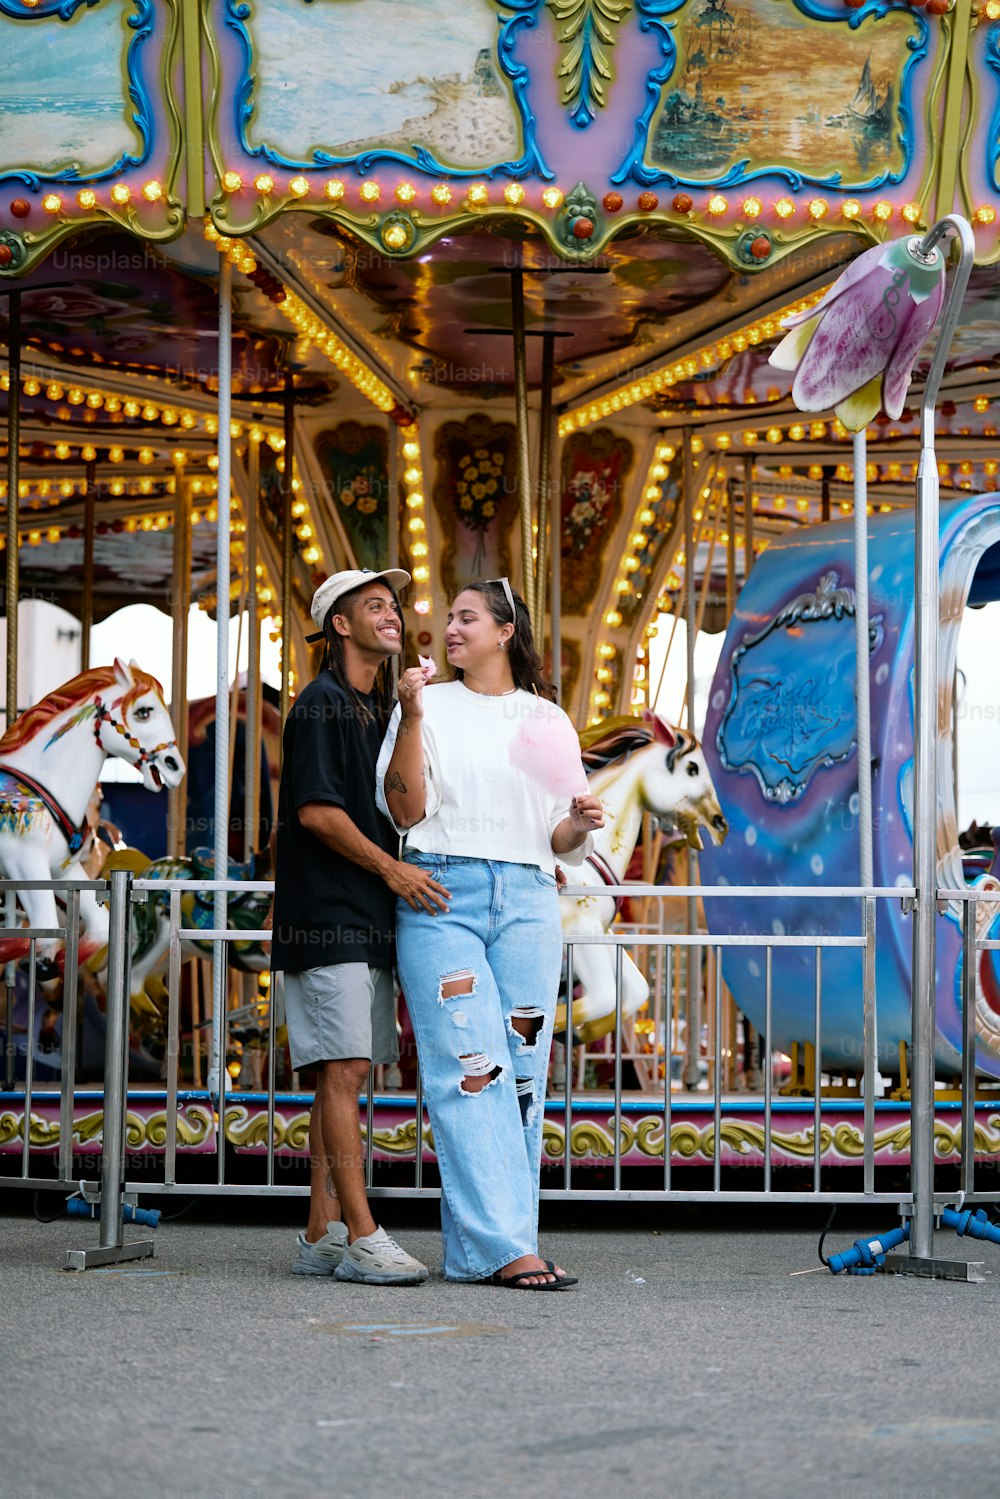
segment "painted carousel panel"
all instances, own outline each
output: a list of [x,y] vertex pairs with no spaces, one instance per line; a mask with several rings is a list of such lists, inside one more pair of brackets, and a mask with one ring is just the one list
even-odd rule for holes
[[142,38],[128,20],[135,6],[113,5],[75,9],[67,20],[52,12],[40,18],[13,17],[7,9],[0,9],[0,93],[4,99],[0,117],[0,173],[20,169],[43,175],[67,174],[73,176],[103,173],[115,162],[142,160],[149,145],[142,116],[128,92]]
[[318,155],[341,161],[380,147],[433,169],[437,163],[481,169],[519,156],[522,131],[518,111],[496,58],[497,10],[484,0],[456,7],[452,0],[422,0],[418,7],[401,0],[339,0],[335,3],[303,4],[303,0],[270,0],[265,7],[225,6],[232,26],[236,11],[251,10],[244,27],[248,42],[247,75],[253,73],[253,114],[246,122],[245,148],[280,162],[314,166]]
[[677,64],[663,85],[650,129],[644,165],[707,185],[734,183],[776,168],[791,180],[858,190],[905,177],[914,153],[913,69],[927,56],[928,21],[922,14],[901,8],[860,18],[840,8],[828,10],[807,0],[693,0],[677,23]]

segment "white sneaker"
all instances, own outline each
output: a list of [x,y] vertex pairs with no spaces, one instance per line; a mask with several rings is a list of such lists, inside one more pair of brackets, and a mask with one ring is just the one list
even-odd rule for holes
[[372,1234],[358,1238],[346,1247],[341,1261],[334,1271],[335,1279],[381,1285],[400,1284],[416,1284],[427,1280],[429,1272],[423,1264],[410,1255],[382,1228],[378,1227]]
[[304,1276],[332,1276],[343,1257],[347,1244],[347,1226],[342,1222],[328,1222],[326,1235],[313,1244],[306,1240],[304,1232],[299,1233],[296,1240],[297,1252],[292,1268],[292,1274]]

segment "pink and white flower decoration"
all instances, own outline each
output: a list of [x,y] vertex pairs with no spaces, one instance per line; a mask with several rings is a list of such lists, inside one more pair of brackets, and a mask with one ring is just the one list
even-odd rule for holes
[[770,355],[769,364],[795,373],[791,396],[799,410],[819,412],[833,408],[845,427],[852,432],[863,430],[882,407],[890,418],[898,419],[903,409],[914,363],[940,313],[945,291],[945,257],[938,247],[923,255],[917,236],[878,245],[857,257],[815,307],[784,319],[781,326],[791,330]]

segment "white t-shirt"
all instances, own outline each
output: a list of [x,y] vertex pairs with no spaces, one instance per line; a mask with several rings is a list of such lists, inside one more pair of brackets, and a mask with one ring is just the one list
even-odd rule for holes
[[[552,795],[511,764],[508,749],[526,719],[567,718],[558,706],[523,690],[498,696],[479,694],[456,681],[426,686],[423,696],[422,736],[426,798],[424,818],[405,832],[408,848],[424,852],[535,865],[552,874],[556,858],[550,843],[552,832],[569,813],[569,800]],[[402,710],[395,706],[377,763],[377,805],[392,822],[385,796],[384,782],[396,740]],[[559,862],[579,866],[594,847],[590,834],[576,850],[558,855]]]

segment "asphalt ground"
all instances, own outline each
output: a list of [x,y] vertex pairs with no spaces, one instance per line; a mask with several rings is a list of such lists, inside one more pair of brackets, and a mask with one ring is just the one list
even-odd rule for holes
[[[155,1259],[76,1274],[61,1269],[66,1249],[96,1244],[97,1224],[79,1220],[35,1221],[26,1199],[8,1191],[0,1200],[0,1312],[5,1390],[0,1421],[0,1499],[309,1499],[322,1493],[360,1499],[780,1499],[955,1499],[1000,1488],[1000,1248],[938,1233],[935,1252],[944,1258],[985,1260],[983,1284],[793,1273],[815,1267],[823,1210],[584,1207],[543,1212],[543,1250],[582,1278],[579,1288],[554,1295],[443,1283],[432,1207],[385,1203],[380,1217],[433,1270],[430,1282],[413,1288],[373,1288],[289,1274],[300,1203],[208,1203],[155,1231]],[[894,1222],[886,1210],[837,1221],[827,1251]]]

